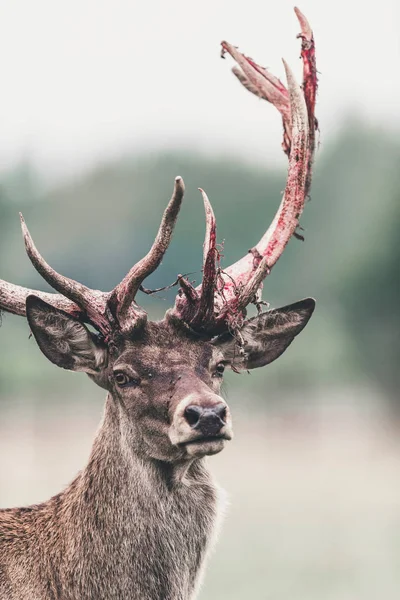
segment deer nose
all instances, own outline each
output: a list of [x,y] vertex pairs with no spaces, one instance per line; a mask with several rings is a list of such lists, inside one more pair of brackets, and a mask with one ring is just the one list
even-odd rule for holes
[[186,407],[184,414],[185,419],[192,429],[198,430],[205,436],[212,436],[217,435],[226,423],[226,406],[224,403],[220,403],[211,407],[204,407],[197,405],[190,405]]

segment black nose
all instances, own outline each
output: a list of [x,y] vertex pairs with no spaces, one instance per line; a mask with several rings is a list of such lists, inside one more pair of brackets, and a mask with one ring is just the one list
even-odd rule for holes
[[218,434],[226,422],[226,404],[221,403],[211,407],[204,407],[197,405],[189,405],[185,410],[184,415],[186,420],[192,428],[200,431],[205,436],[213,436]]

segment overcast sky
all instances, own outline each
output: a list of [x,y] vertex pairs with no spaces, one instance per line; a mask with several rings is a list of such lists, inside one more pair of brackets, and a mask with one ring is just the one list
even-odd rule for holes
[[[219,59],[219,42],[226,39],[283,78],[282,56],[287,59],[300,77],[299,44],[295,37],[299,29],[293,10],[293,0],[200,0],[150,0],[139,2],[132,0],[0,0],[0,122],[0,162],[5,169],[22,156],[30,156],[41,168],[61,174],[84,168],[103,158],[116,156],[127,151],[165,147],[194,147],[216,153],[233,153],[251,160],[284,160],[278,150],[280,142],[280,120],[274,109],[243,90],[230,72],[232,61]],[[400,85],[399,80],[399,0],[337,0],[329,3],[322,0],[299,0],[299,6],[311,22],[316,38],[320,86],[318,110],[323,142],[333,138],[337,126],[350,110],[370,121],[399,128]]]

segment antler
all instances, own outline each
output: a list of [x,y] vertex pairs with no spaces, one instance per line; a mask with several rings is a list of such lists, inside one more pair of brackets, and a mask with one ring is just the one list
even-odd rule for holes
[[158,233],[150,250],[146,256],[133,266],[129,272],[110,294],[109,305],[117,317],[120,322],[126,321],[136,294],[145,278],[146,278],[157,269],[170,243],[183,198],[185,189],[183,179],[178,176],[175,180],[174,190],[172,196],[163,216]]
[[146,312],[134,302],[136,294],[143,280],[157,268],[169,246],[184,194],[184,184],[182,178],[176,177],[173,195],[164,213],[158,233],[152,247],[147,255],[134,266],[123,280],[110,293],[91,289],[80,283],[58,273],[46,262],[37,249],[34,243],[23,218],[20,213],[22,231],[28,256],[37,271],[59,294],[46,293],[26,288],[0,280],[0,310],[22,316],[26,314],[25,304],[27,296],[35,294],[45,301],[85,322],[91,324],[108,339],[114,329],[128,330],[146,319]]
[[[296,230],[310,187],[317,121],[314,116],[317,82],[314,41],[312,31],[304,16],[296,7],[295,11],[301,27],[303,70],[303,90],[299,87],[288,65],[284,62],[288,88],[278,79],[227,42],[222,42],[222,52],[231,54],[238,64],[233,71],[241,83],[251,92],[273,104],[281,114],[283,122],[283,148],[289,159],[288,179],[281,204],[271,225],[256,246],[245,256],[225,270],[221,270],[216,239],[216,220],[206,192],[201,189],[206,213],[206,232],[203,255],[203,284],[196,289],[182,276],[177,277],[181,287],[172,313],[198,331],[213,335],[224,329],[240,325],[245,315],[247,305],[252,302],[257,304],[262,282],[278,260],[292,235],[300,237]],[[136,304],[135,297],[144,279],[158,267],[170,243],[184,194],[183,180],[177,176],[172,197],[164,213],[157,236],[148,254],[135,265],[118,285],[109,293],[93,290],[56,272],[43,258],[37,250],[21,214],[21,223],[27,253],[34,267],[59,294],[49,294],[20,287],[0,280],[0,310],[25,316],[25,302],[28,295],[35,294],[51,304],[94,326],[107,338],[117,329],[127,332],[146,319],[146,312]]]
[[[286,187],[280,206],[272,223],[257,245],[244,257],[224,270],[217,268],[218,255],[215,250],[215,220],[206,195],[202,192],[206,200],[206,219],[207,225],[205,248],[209,248],[207,258],[203,263],[203,285],[195,290],[197,297],[190,297],[184,285],[176,300],[174,312],[180,315],[193,328],[218,334],[221,329],[238,325],[244,320],[246,305],[256,301],[263,281],[278,260],[292,235],[302,237],[295,232],[311,185],[312,166],[315,143],[315,130],[318,126],[314,114],[317,84],[314,37],[308,22],[299,9],[295,8],[301,29],[303,69],[303,89],[299,87],[289,66],[284,61],[288,88],[276,77],[227,42],[222,42],[222,55],[228,52],[240,66],[233,67],[233,72],[246,89],[273,104],[281,114],[283,122],[283,149],[290,159]],[[213,298],[205,308],[205,297],[210,298],[210,285],[214,290]],[[209,263],[213,259],[214,269]]]

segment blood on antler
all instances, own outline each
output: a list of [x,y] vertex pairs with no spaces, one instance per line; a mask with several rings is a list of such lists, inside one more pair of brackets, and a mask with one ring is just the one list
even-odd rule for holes
[[[207,197],[203,192],[206,208],[206,241],[204,246],[209,251],[203,261],[203,285],[196,290],[197,298],[190,297],[184,285],[176,300],[175,313],[180,315],[196,330],[200,323],[202,331],[217,333],[224,329],[241,325],[245,316],[246,306],[255,300],[264,280],[283,252],[290,238],[294,235],[310,189],[317,123],[314,114],[317,86],[317,76],[313,33],[307,20],[298,8],[294,8],[301,27],[303,73],[303,87],[298,85],[289,66],[283,60],[286,73],[287,87],[275,76],[227,42],[222,42],[222,55],[229,53],[237,63],[232,71],[247,90],[276,106],[281,115],[283,123],[283,148],[289,159],[287,183],[280,206],[272,223],[257,245],[245,256],[234,264],[222,270],[216,264],[218,256],[215,250],[216,227],[214,215]],[[214,287],[214,295],[209,291]]]
[[[222,52],[230,54],[238,64],[232,71],[247,90],[273,104],[281,114],[283,123],[283,148],[289,159],[288,179],[281,204],[271,225],[258,243],[249,253],[234,264],[222,270],[220,266],[220,254],[217,244],[215,216],[206,193],[202,190],[206,219],[206,232],[203,255],[203,282],[196,289],[184,276],[179,276],[180,290],[173,309],[168,314],[184,322],[193,330],[210,337],[228,329],[234,329],[242,324],[248,304],[257,301],[263,281],[278,260],[292,235],[296,235],[296,230],[310,187],[317,124],[314,114],[317,85],[314,41],[312,31],[304,15],[296,8],[296,12],[301,28],[303,71],[303,87],[299,87],[288,65],[284,62],[288,88],[273,75],[227,42],[222,42]],[[134,265],[122,281],[110,292],[93,290],[56,272],[42,257],[35,246],[22,216],[21,223],[27,253],[34,267],[58,294],[45,293],[25,288],[0,280],[0,310],[20,315],[26,315],[26,299],[32,293],[52,305],[95,327],[107,341],[116,331],[129,332],[147,319],[146,313],[136,302],[136,295],[143,282],[159,265],[170,243],[184,194],[183,178],[177,177],[172,197],[164,213],[157,236],[148,254]]]

